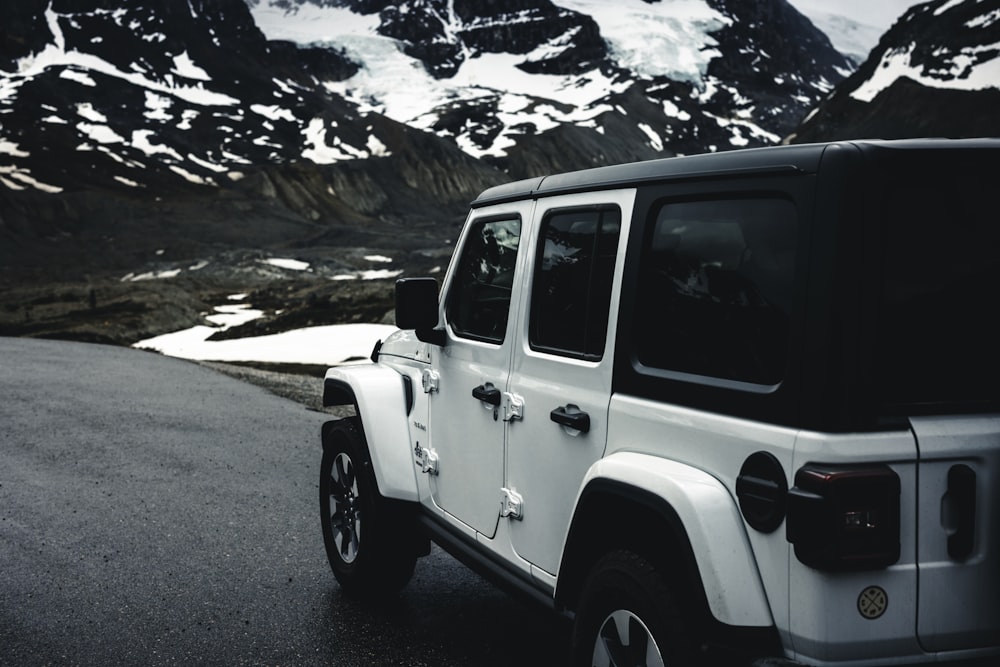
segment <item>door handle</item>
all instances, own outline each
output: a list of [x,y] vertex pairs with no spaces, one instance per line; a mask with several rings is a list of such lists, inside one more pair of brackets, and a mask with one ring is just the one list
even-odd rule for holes
[[472,389],[472,396],[477,399],[499,408],[501,401],[501,391],[491,383],[487,382]]
[[559,407],[551,411],[550,418],[555,423],[574,429],[583,433],[589,432],[590,426],[590,418],[588,413],[580,410],[578,406],[569,403],[568,405]]

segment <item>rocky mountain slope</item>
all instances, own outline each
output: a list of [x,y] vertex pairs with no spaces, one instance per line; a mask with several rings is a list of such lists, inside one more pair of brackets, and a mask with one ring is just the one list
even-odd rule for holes
[[[481,189],[508,179],[611,163],[777,143],[790,134],[800,141],[849,136],[971,133],[996,134],[998,11],[993,1],[939,0],[913,9],[860,69],[785,0],[624,0],[612,4],[597,0],[403,0],[4,0],[0,10],[0,332],[57,335],[71,327],[75,337],[119,342],[192,322],[222,294],[246,290],[295,321],[350,319],[363,312],[340,297],[350,292],[383,308],[389,286],[349,290],[341,277],[426,272],[445,264],[468,203]],[[264,263],[273,255],[308,262],[311,270],[289,272]],[[904,64],[910,74],[888,80]]]
[[[357,247],[376,237],[417,244],[454,236],[466,202],[486,186],[510,178],[621,161],[774,143],[848,72],[849,64],[814,27],[783,0],[746,3],[723,0],[673,0],[651,4],[635,0],[614,7],[584,0],[531,0],[499,4],[485,0],[388,2],[368,0],[298,4],[291,0],[256,2],[253,15],[244,0],[87,0],[11,0],[0,6],[0,209],[0,281],[131,270],[148,261],[199,259],[221,247]],[[271,40],[257,26],[275,10],[290,30],[307,10],[341,12],[319,29],[333,35],[345,23],[364,29],[341,44]]]
[[412,243],[419,246],[431,222],[451,224],[441,237],[450,238],[468,200],[500,174],[448,143],[374,113],[360,113],[354,105],[318,86],[318,79],[338,79],[357,68],[334,51],[266,41],[242,0],[131,0],[125,3],[16,0],[0,5],[0,24],[5,25],[0,57],[0,281],[71,277],[108,270],[123,274],[151,261],[190,260],[228,248],[356,246],[368,243],[373,228],[392,245],[412,230],[403,222],[416,221]]
[[342,81],[323,81],[324,87],[359,105],[453,142],[471,156],[482,158],[514,177],[680,153],[694,153],[776,143],[852,69],[852,63],[833,48],[828,39],[785,0],[750,3],[727,0],[670,0],[654,3],[632,0],[612,4],[588,0],[531,0],[515,3],[494,3],[487,0],[417,0],[403,3],[367,0],[249,0],[258,24],[269,37],[294,40],[301,45],[339,49],[360,68]]
[[926,136],[963,137],[1000,136],[1000,3],[974,0],[936,0],[912,8],[884,35],[868,60],[810,115],[788,140],[797,143],[856,138],[902,138]]

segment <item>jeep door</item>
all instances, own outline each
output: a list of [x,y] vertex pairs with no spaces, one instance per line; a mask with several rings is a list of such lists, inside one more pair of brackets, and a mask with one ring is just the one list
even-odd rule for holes
[[528,221],[533,202],[518,202],[474,211],[466,225],[459,248],[443,289],[443,305],[447,342],[432,348],[431,368],[439,375],[438,389],[431,393],[429,426],[433,453],[438,457],[438,473],[429,478],[433,501],[438,507],[488,538],[494,535],[498,521],[503,475],[505,421],[502,414],[502,399],[508,380],[515,319],[525,267],[519,249],[523,225]]
[[523,502],[520,517],[511,517],[510,530],[513,547],[519,555],[548,573],[555,574],[578,492],[585,473],[604,453],[607,435],[607,416],[611,390],[614,335],[608,324],[616,319],[624,246],[622,228],[631,217],[634,189],[563,196],[541,199],[536,209],[531,255],[532,275],[522,300],[509,391],[523,403],[522,417],[508,424],[506,487]]

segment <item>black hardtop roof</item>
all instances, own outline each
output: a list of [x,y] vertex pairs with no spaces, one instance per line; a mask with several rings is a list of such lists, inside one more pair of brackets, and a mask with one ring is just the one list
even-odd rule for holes
[[1000,139],[908,139],[903,140],[873,140],[765,147],[689,156],[667,158],[602,167],[526,179],[495,186],[484,191],[471,205],[475,208],[510,201],[583,191],[628,187],[648,182],[745,175],[764,172],[779,172],[816,173],[823,153],[832,146],[855,147],[863,151],[883,149],[930,149],[970,147],[987,147],[1000,150]]

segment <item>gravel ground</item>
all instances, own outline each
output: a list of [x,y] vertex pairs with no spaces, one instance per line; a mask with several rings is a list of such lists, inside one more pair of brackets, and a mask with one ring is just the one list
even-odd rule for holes
[[324,407],[322,403],[323,387],[323,376],[312,374],[274,371],[249,366],[229,364],[220,362],[203,361],[198,363],[235,378],[264,388],[275,394],[299,403],[311,410],[330,414],[335,417],[346,417],[354,414],[353,406]]

